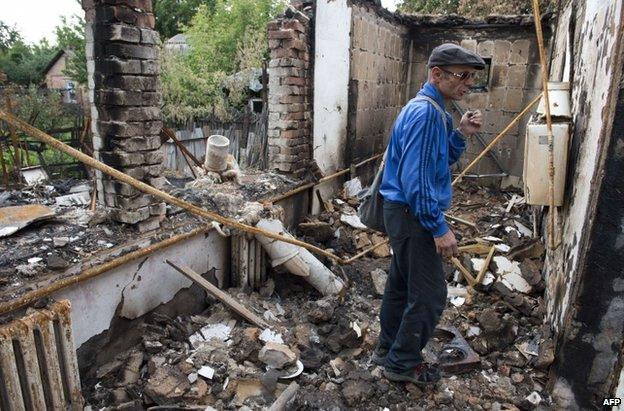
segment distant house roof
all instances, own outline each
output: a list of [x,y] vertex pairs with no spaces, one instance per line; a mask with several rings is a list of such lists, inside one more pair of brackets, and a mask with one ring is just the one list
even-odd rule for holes
[[63,49],[59,49],[44,69],[44,75],[46,75],[49,71],[56,63],[59,59],[60,59],[65,55],[70,56],[71,54]]
[[170,51],[174,51],[184,52],[188,51],[189,46],[187,42],[187,37],[184,33],[179,33],[167,40],[164,45],[165,50]]

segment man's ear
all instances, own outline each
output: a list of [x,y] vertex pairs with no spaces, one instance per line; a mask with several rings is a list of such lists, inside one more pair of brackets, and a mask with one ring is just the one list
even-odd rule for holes
[[431,77],[433,80],[437,81],[441,80],[443,75],[443,71],[438,67],[434,67],[430,69]]

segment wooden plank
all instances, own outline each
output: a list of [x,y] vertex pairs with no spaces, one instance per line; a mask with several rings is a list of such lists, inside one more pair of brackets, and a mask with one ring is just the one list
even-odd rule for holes
[[476,279],[476,284],[480,284],[487,271],[496,249],[495,245],[492,245],[484,263],[484,264],[479,273]]
[[476,284],[476,280],[475,279],[470,273],[460,262],[457,258],[453,257],[451,261],[464,277],[470,286],[472,287]]
[[233,311],[254,325],[261,328],[268,328],[269,326],[264,320],[260,318],[238,302],[229,295],[212,284],[190,268],[186,266],[179,267],[167,259],[166,263],[199,285]]
[[293,399],[299,389],[299,385],[293,381],[280,395],[272,405],[269,409],[269,411],[282,411],[287,409],[288,402]]

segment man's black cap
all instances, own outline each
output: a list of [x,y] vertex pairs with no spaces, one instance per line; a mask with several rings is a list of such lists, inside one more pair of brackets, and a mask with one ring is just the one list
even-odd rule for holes
[[433,49],[428,61],[428,67],[458,65],[472,66],[476,69],[481,70],[485,68],[485,61],[477,54],[457,45],[450,43],[445,43]]

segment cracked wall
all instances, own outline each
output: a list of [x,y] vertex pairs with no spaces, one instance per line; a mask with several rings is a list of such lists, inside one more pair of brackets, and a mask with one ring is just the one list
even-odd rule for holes
[[570,149],[565,203],[556,216],[561,230],[556,235],[562,244],[547,256],[547,319],[557,336],[557,353],[552,375],[556,387],[568,387],[575,404],[582,408],[600,408],[602,398],[615,395],[622,368],[621,352],[623,348],[624,282],[624,215],[623,211],[624,193],[620,188],[624,169],[624,147],[622,131],[624,127],[624,96],[622,90],[622,77],[624,22],[622,3],[593,0],[568,1],[561,14],[557,30],[551,80],[571,79],[572,88],[573,133]]

